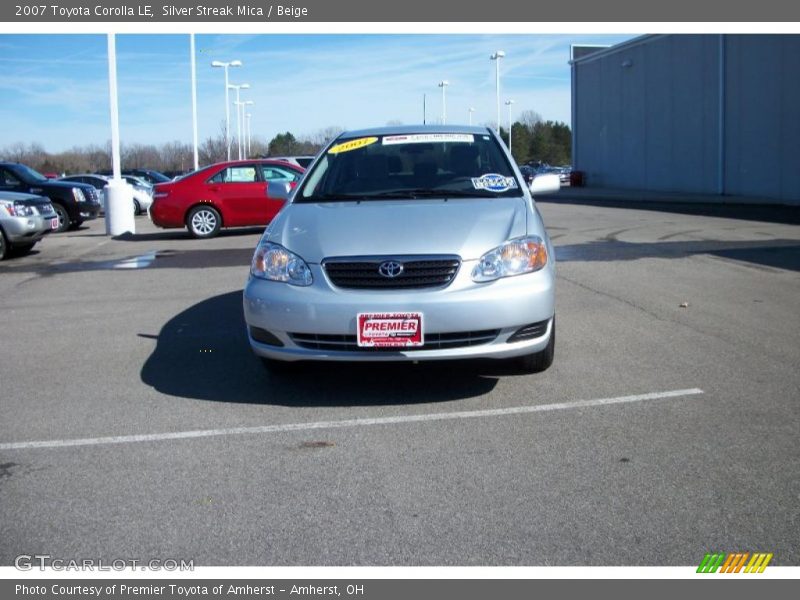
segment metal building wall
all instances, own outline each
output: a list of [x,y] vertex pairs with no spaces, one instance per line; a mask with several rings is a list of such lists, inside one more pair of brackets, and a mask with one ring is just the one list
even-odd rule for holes
[[764,196],[800,204],[800,35],[738,35],[726,36],[725,57],[726,66],[725,131],[725,193],[735,195]]
[[711,194],[752,195],[800,203],[800,168],[796,167],[800,153],[800,36],[663,35],[644,37],[575,62],[573,77],[574,168],[586,172],[589,186]]

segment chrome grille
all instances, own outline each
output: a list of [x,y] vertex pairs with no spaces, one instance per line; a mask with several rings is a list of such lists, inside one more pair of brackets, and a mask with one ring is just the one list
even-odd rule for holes
[[423,350],[436,350],[475,346],[490,343],[495,340],[500,333],[499,329],[489,330],[442,333],[426,333],[424,337],[424,345],[410,348],[391,348],[379,347],[373,348],[361,347],[357,346],[357,335],[339,335],[304,333],[288,333],[294,343],[303,348],[308,349],[328,351],[373,352],[411,352]]
[[[461,263],[459,256],[386,256],[384,257],[348,257],[324,259],[323,266],[331,282],[337,287],[352,289],[419,289],[444,287],[453,281]],[[387,277],[380,273],[380,266],[387,262],[394,262],[402,264],[402,271],[397,277]]]

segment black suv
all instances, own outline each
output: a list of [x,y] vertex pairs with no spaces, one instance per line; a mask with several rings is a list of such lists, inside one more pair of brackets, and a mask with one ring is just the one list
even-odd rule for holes
[[57,231],[63,231],[69,228],[78,228],[84,221],[97,218],[101,210],[101,201],[99,193],[93,186],[81,183],[64,183],[50,180],[31,168],[18,163],[0,162],[0,190],[32,194],[49,197],[59,218],[59,226]]

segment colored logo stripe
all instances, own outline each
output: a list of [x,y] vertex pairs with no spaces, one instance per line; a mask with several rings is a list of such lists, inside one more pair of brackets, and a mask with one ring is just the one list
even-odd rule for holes
[[698,573],[715,573],[722,563],[726,556],[725,553],[706,553],[703,560],[697,570]]
[[744,573],[763,573],[773,557],[773,553],[740,553],[706,553],[696,572],[701,573],[716,573],[718,569],[720,573],[737,573],[741,572],[744,566]]
[[746,573],[763,573],[765,569],[773,557],[773,553],[755,553],[753,557],[744,571]]

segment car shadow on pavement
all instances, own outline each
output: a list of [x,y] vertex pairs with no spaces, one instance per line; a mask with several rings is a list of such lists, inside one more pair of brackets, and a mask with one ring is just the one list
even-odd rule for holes
[[268,372],[250,349],[245,329],[241,290],[209,298],[194,305],[169,320],[158,333],[140,332],[141,337],[155,340],[155,348],[141,370],[141,381],[162,393],[180,397],[221,402],[267,404],[290,406],[348,406],[405,404],[450,401],[480,396],[489,392],[497,385],[496,367],[486,368],[489,361],[441,362],[415,365],[406,363],[304,363],[284,374]]
[[681,258],[704,254],[752,264],[762,267],[800,271],[800,244],[798,240],[786,239],[772,239],[774,240],[732,241],[708,240],[686,241],[632,242],[605,240],[576,244],[555,246],[557,262],[609,262],[635,260],[645,258]]
[[[169,229],[169,230],[145,233],[133,233],[127,232],[113,237],[115,241],[138,242],[143,242],[163,240],[194,240],[185,229]],[[257,226],[255,227],[246,227],[230,229],[221,229],[217,235],[219,237],[239,237],[249,235],[260,235],[264,232],[265,226]]]
[[630,210],[639,210],[698,216],[794,225],[800,224],[800,213],[795,206],[746,204],[687,202],[644,200],[616,200],[605,198],[594,198],[589,195],[585,198],[561,197],[557,194],[536,196],[536,203],[579,205]]

